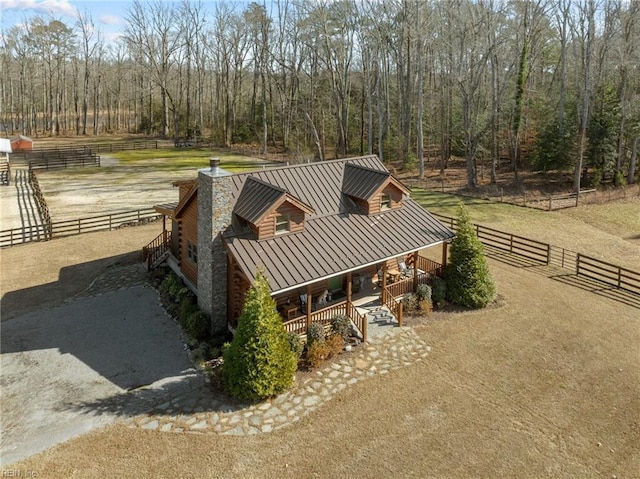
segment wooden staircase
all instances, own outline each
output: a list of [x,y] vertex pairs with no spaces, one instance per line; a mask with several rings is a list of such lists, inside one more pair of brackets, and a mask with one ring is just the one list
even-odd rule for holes
[[147,263],[147,271],[149,271],[159,266],[166,258],[170,254],[171,236],[169,231],[165,230],[147,245],[142,248],[142,261]]

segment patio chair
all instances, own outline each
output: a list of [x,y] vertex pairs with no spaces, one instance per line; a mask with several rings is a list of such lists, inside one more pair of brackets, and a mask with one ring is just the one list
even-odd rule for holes
[[300,299],[301,309],[304,311],[306,309],[307,299],[307,294],[305,293],[301,294],[300,295]]

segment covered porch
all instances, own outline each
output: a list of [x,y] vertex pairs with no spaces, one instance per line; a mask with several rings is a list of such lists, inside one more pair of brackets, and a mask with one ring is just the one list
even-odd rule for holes
[[[442,275],[442,264],[421,255],[419,250],[406,255],[310,284],[292,291],[274,295],[274,296],[286,330],[301,335],[305,335],[310,325],[316,322],[327,327],[336,315],[345,315],[350,319],[355,332],[363,341],[367,341],[369,323],[376,320],[393,318],[400,327],[403,323],[403,307],[401,299],[405,294],[415,292],[419,284],[427,284],[431,277]],[[443,243],[443,261],[446,261],[447,243]]]

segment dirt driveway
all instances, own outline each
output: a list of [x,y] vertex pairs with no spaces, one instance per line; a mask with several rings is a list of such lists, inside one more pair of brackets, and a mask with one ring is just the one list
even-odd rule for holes
[[139,414],[170,395],[186,394],[194,388],[202,387],[202,378],[195,374],[180,337],[179,328],[161,308],[155,291],[144,284],[146,276],[137,251],[130,251],[132,238],[138,238],[142,245],[146,236],[154,237],[158,224],[128,230],[84,235],[42,243],[34,243],[2,250],[2,315],[0,357],[0,385],[2,389],[2,411],[0,464],[8,464],[117,419],[124,413]]
[[[117,396],[127,395],[127,391],[145,386],[163,384],[161,394],[170,394],[166,386],[168,381],[174,384],[174,388],[183,387],[182,381],[188,381],[195,372],[182,344],[178,327],[160,306],[155,291],[148,287],[138,286],[98,296],[78,299],[62,306],[18,317],[2,324],[0,383],[2,387],[2,463],[6,464],[25,457],[118,418],[109,408],[96,410],[92,405]],[[139,410],[135,394],[129,394],[129,398],[121,397],[119,407]]]

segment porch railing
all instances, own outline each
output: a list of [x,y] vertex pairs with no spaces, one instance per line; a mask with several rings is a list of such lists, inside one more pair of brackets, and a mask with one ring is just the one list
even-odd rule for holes
[[[346,315],[351,319],[356,327],[361,333],[365,341],[367,334],[367,317],[359,313],[352,303],[347,311],[347,301],[343,301],[312,312],[309,324],[317,323],[327,327],[333,318],[338,315]],[[301,335],[306,334],[307,330],[307,316],[303,315],[283,323],[286,331]]]
[[170,244],[170,231],[165,230],[150,242],[147,246],[143,247],[142,254],[142,262],[147,261],[147,270],[151,270],[153,265],[165,252],[169,250]]
[[414,291],[414,284],[413,277],[403,279],[394,283],[386,285],[386,288],[389,294],[394,298],[410,293]]
[[[324,326],[328,325],[333,317],[337,315],[346,315],[346,301],[342,301],[342,302],[334,304],[322,309],[311,312],[310,323],[318,323]],[[297,334],[306,334],[307,326],[307,315],[302,315],[288,321],[284,322],[285,330],[288,332],[293,332]]]
[[425,257],[419,256],[417,263],[418,270],[422,271],[426,273],[430,276],[442,276],[442,265]]
[[381,300],[384,305],[390,310],[391,314],[395,316],[398,321],[399,326],[402,326],[403,316],[403,306],[401,301],[395,299],[387,287],[383,287],[381,291]]
[[366,315],[361,314],[353,304],[350,304],[349,315],[350,319],[354,322],[356,328],[361,332],[363,338],[363,342],[367,340],[367,319]]

